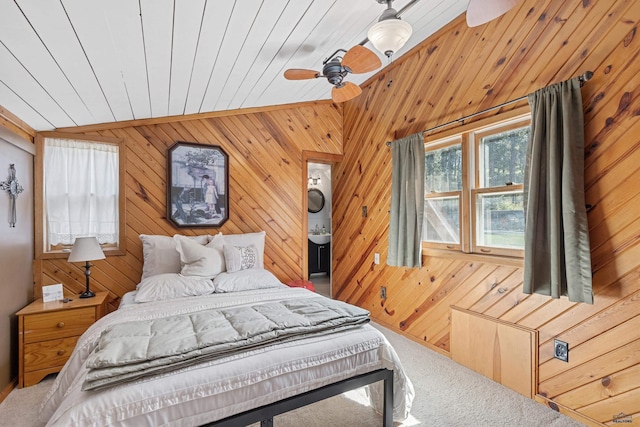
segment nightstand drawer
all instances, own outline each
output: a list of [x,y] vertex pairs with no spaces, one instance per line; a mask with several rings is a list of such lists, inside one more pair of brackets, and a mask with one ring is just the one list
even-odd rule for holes
[[67,338],[33,343],[24,345],[24,369],[25,373],[56,366],[62,366],[66,362],[74,348],[78,339],[78,336]]
[[29,315],[24,317],[24,343],[31,343],[48,340],[68,337],[79,336],[91,325],[96,321],[96,313],[95,308],[89,307],[61,311],[49,312]]

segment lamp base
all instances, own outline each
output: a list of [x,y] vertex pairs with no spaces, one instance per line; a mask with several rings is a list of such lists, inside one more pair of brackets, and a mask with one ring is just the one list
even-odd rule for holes
[[80,294],[79,298],[88,298],[95,297],[95,293],[89,290],[88,290]]

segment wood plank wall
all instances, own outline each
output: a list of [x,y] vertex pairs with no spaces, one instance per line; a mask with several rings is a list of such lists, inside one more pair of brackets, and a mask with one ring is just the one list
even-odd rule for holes
[[[446,354],[449,350],[450,305],[540,331],[538,392],[540,401],[553,400],[549,405],[588,422],[611,423],[614,415],[624,413],[640,420],[640,202],[640,118],[640,41],[637,33],[640,16],[640,2],[627,0],[598,1],[524,0],[503,17],[483,26],[468,29],[462,16],[363,85],[363,94],[344,106],[344,161],[334,169],[333,296],[369,309],[376,320]],[[481,259],[428,256],[421,269],[386,267],[391,173],[391,150],[384,143],[534,92],[541,87],[582,74],[591,69],[595,76],[582,88],[586,130],[585,175],[592,256],[595,302],[592,306],[521,293],[523,272],[520,266],[499,265]],[[553,359],[552,346],[555,336],[570,343],[569,364]],[[388,298],[384,302],[379,295],[379,286],[386,286]],[[381,253],[381,265],[373,265],[375,251]],[[369,216],[362,218],[361,207],[368,206]],[[507,107],[518,108],[527,101]]]
[[[303,207],[303,189],[303,153],[315,152],[342,154],[342,108],[327,101],[275,108],[253,109],[251,113],[215,114],[186,117],[182,120],[174,118],[149,120],[65,129],[65,131],[122,138],[126,145],[126,256],[108,256],[106,260],[93,262],[92,275],[92,290],[109,290],[111,310],[117,308],[121,295],[135,288],[140,279],[142,268],[142,247],[138,234],[214,234],[220,231],[227,234],[266,230],[265,266],[284,282],[302,277],[303,241],[306,246],[307,236],[301,231],[307,214]],[[229,188],[230,208],[229,219],[221,228],[177,229],[166,218],[166,150],[177,141],[184,141],[221,146],[229,156]],[[62,282],[69,293],[80,293],[84,286],[83,269],[62,259],[35,260],[35,294],[39,294],[41,285]]]

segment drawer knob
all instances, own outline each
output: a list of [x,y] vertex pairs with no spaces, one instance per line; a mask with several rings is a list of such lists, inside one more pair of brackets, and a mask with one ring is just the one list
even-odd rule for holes
[[57,325],[58,328],[63,328],[65,325],[65,323],[63,322],[59,322]]
[[64,355],[67,352],[63,349],[61,349],[57,351],[57,355],[60,356]]

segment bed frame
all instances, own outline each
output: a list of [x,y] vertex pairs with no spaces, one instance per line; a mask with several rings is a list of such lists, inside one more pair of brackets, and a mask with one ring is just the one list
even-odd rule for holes
[[262,427],[273,427],[273,417],[284,413],[330,397],[380,381],[384,381],[383,427],[393,427],[393,371],[388,369],[381,369],[331,384],[294,396],[254,409],[203,425],[203,427],[234,427],[250,425],[259,421]]

